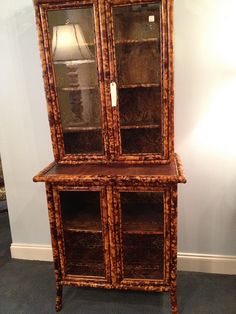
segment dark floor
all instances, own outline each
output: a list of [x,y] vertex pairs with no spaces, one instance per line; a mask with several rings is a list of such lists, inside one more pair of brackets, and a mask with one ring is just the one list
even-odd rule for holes
[[0,201],[0,212],[4,212],[7,211],[7,203],[4,199],[4,201]]
[[[0,314],[50,314],[55,312],[54,307],[55,289],[52,263],[16,260],[9,260],[9,247],[10,239],[8,221],[6,213],[0,213],[0,220]],[[61,313],[72,314],[93,314],[97,313],[108,314],[159,314],[170,313],[169,300],[169,294],[134,292],[110,291],[97,289],[66,287],[64,289],[63,308]],[[236,276],[231,276],[207,274],[187,272],[179,272],[178,277],[178,294],[179,314],[236,314]]]
[[[6,201],[0,201],[0,267],[6,263],[10,258],[10,250],[11,238],[9,222],[8,214],[7,209],[7,205]],[[0,283],[1,281],[1,276],[0,278]],[[1,306],[0,304],[0,308],[1,310]],[[0,269],[1,271],[1,267]]]

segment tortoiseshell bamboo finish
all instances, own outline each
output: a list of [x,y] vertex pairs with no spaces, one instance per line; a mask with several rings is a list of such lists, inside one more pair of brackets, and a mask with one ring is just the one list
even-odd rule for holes
[[[95,287],[114,289],[153,291],[159,292],[170,291],[171,299],[172,313],[178,313],[177,309],[176,288],[177,256],[177,184],[186,182],[181,163],[179,158],[176,154],[170,165],[153,165],[149,166],[145,165],[137,167],[131,166],[114,167],[98,165],[96,170],[92,165],[83,166],[59,165],[52,163],[37,175],[33,178],[35,182],[45,182],[47,191],[48,201],[49,216],[51,231],[57,292],[56,305],[57,310],[61,310],[62,294],[62,286],[67,285]],[[164,233],[164,248],[163,263],[164,267],[162,279],[135,279],[124,278],[124,272],[122,244],[122,226],[120,202],[120,193],[125,192],[136,192],[162,192],[164,200],[164,219],[163,223]],[[59,195],[60,191],[99,191],[101,200],[101,213],[102,229],[104,248],[103,248],[105,271],[105,277],[97,276],[79,276],[67,274],[65,270],[65,243],[63,227],[63,222]],[[96,177],[94,171],[98,173]],[[122,175],[123,171],[127,175]]]
[[[69,286],[148,291],[165,292],[170,292],[171,308],[172,314],[178,314],[176,291],[177,257],[177,184],[186,182],[179,156],[174,153],[174,117],[173,62],[173,0],[35,0],[36,19],[39,37],[39,41],[48,111],[54,155],[54,161],[33,178],[34,182],[45,182],[46,187],[55,272],[56,286],[56,311],[60,311],[62,307],[62,294],[63,286]],[[162,102],[161,120],[162,140],[162,153],[136,154],[124,155],[121,151],[120,119],[118,108],[111,107],[110,88],[110,81],[117,81],[114,36],[112,22],[113,18],[112,11],[113,6],[151,3],[160,3],[161,29],[160,45],[161,49],[161,86],[160,90]],[[93,7],[94,15],[101,110],[104,154],[65,154],[62,127],[53,67],[47,18],[47,10],[59,10],[79,8],[87,6]],[[157,277],[147,276],[137,278],[134,268],[129,268],[128,277],[125,268],[124,231],[125,225],[122,220],[121,195],[127,192],[159,194],[163,197],[163,210],[159,224],[161,230],[159,239],[161,249],[158,257],[156,270],[160,272]],[[62,209],[61,193],[70,193],[93,192],[100,197],[100,215],[101,230],[97,231],[90,230],[90,235],[85,242],[90,244],[101,236],[102,242],[101,248],[104,259],[102,270],[95,264],[95,271],[87,264],[87,275],[73,272],[73,266],[77,267],[77,262],[67,265],[68,252],[77,258],[73,253],[76,236],[68,234],[63,212],[69,209]],[[141,242],[145,235],[141,228],[137,233]],[[141,247],[143,261],[149,261],[145,254],[145,248]],[[70,203],[71,196],[66,201]],[[127,237],[128,241],[135,241]],[[86,239],[86,235],[81,238]]]
[[[44,82],[48,108],[48,112],[54,156],[56,162],[64,164],[97,163],[109,163],[113,162],[121,163],[136,164],[151,163],[164,164],[169,163],[173,157],[174,151],[174,130],[173,107],[174,92],[173,89],[173,43],[172,39],[173,25],[172,9],[173,4],[173,0],[159,0],[154,1],[148,0],[82,0],[78,1],[70,0],[65,1],[55,0],[35,0],[36,21],[39,35],[39,43],[42,62]],[[112,24],[113,19],[112,10],[113,6],[152,3],[154,2],[161,3],[161,38],[160,36],[161,56],[161,125],[162,133],[160,144],[162,148],[160,153],[147,153],[123,154],[121,151],[121,141],[119,121],[119,107],[111,107],[110,84],[111,81],[117,81],[116,74],[116,61],[114,57],[114,36]],[[51,52],[50,45],[50,37],[47,16],[47,11],[79,8],[85,6],[92,6],[94,11],[94,20],[96,36],[96,42],[98,73],[102,119],[102,123],[104,154],[77,154],[65,153],[65,150],[61,120]]]
[[55,306],[57,311],[60,311],[62,306],[62,275],[60,259],[59,250],[58,231],[56,223],[56,214],[54,209],[53,192],[52,185],[46,183],[46,189],[48,206],[48,210],[50,227],[51,235],[51,239],[53,250],[53,256],[55,273],[56,285],[56,306]]

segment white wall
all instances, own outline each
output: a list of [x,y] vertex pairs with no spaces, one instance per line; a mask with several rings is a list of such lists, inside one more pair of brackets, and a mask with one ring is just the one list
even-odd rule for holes
[[[179,252],[236,255],[236,144],[235,140],[236,128],[235,118],[236,114],[235,104],[236,94],[236,48],[235,39],[236,20],[234,16],[236,11],[236,0],[177,0],[175,4],[175,44],[176,92],[175,112],[176,130],[176,150],[182,157],[189,182],[184,186],[180,186],[179,217]],[[6,0],[1,2],[0,53],[1,66],[0,121],[0,147],[5,177],[13,243],[39,244],[46,245],[50,244],[46,200],[43,184],[32,183],[32,177],[53,159],[52,154],[42,80],[32,1],[28,0],[15,1]]]
[[1,67],[0,84],[1,88],[0,95],[0,148],[4,172],[12,235],[12,242],[17,243],[26,243],[49,244],[50,240],[45,193],[43,184],[36,184],[32,182],[32,178],[40,169],[53,160],[51,148],[45,100],[43,88],[38,46],[36,35],[33,5],[31,0],[6,0],[1,2],[0,29],[0,41],[1,45],[0,52]]
[[191,252],[213,254],[236,255],[236,118],[236,42],[235,38],[236,22],[236,0],[231,0],[175,0],[175,75],[176,99],[175,113],[176,149],[182,156],[188,181],[187,186],[180,186],[179,217],[179,251],[184,252]]

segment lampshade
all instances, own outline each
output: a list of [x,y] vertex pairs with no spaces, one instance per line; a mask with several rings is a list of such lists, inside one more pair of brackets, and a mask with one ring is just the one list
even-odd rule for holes
[[64,63],[68,61],[79,63],[85,63],[94,62],[94,57],[89,48],[86,42],[83,34],[78,24],[66,24],[68,25],[53,26],[53,38],[52,43],[53,59],[55,63]]

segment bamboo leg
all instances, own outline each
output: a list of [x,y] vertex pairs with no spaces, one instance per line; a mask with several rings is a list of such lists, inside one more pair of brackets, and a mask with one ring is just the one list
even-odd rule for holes
[[176,291],[176,287],[171,287],[170,295],[171,307],[171,313],[174,314],[178,314],[177,296]]
[[57,284],[56,289],[56,303],[55,308],[58,313],[62,308],[62,296],[63,288],[61,284]]
[[61,282],[61,276],[62,278],[61,269],[59,251],[57,233],[56,223],[55,210],[54,204],[52,187],[50,184],[46,184],[46,188],[48,205],[49,221],[50,223],[51,237],[53,252],[54,265],[54,269],[56,284],[56,301],[55,308],[57,312],[61,310],[62,306],[62,290],[63,290]]

